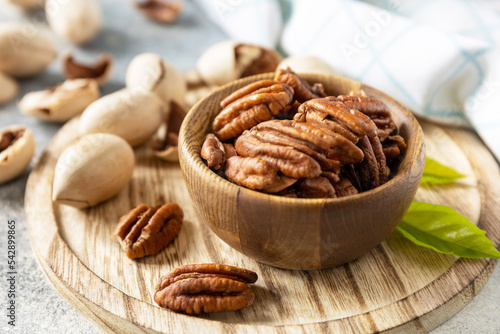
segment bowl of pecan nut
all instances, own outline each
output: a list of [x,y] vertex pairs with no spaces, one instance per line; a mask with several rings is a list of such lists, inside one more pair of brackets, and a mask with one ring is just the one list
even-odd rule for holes
[[333,267],[356,259],[381,243],[397,226],[414,198],[423,172],[425,152],[422,130],[413,115],[393,98],[369,86],[343,77],[317,74],[298,74],[289,69],[280,69],[275,73],[268,73],[237,80],[218,89],[197,103],[186,116],[180,131],[180,163],[188,191],[201,218],[223,241],[240,252],[260,262],[281,268],[309,270]]

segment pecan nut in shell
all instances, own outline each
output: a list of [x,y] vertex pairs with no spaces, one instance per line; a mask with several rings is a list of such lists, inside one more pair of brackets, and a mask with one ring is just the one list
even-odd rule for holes
[[116,238],[130,259],[139,258],[150,255],[156,255],[173,241],[177,236],[181,228],[183,220],[183,211],[176,203],[168,203],[161,206],[157,206],[150,208],[146,205],[142,204],[136,207],[120,218],[118,223],[111,235],[112,238]]
[[192,264],[180,267],[173,270],[167,274],[161,277],[160,281],[156,288],[154,299],[159,306],[167,308],[177,312],[184,312],[190,314],[210,313],[215,312],[235,311],[250,306],[253,302],[255,295],[249,284],[256,282],[258,278],[257,274],[252,271],[236,267],[218,264]]

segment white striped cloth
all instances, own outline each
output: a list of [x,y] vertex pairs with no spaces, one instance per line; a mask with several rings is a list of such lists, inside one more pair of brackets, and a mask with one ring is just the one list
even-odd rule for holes
[[288,55],[312,55],[322,58],[341,74],[373,86],[393,96],[416,114],[449,124],[473,126],[500,161],[500,1],[494,0],[368,0],[364,1],[344,0],[195,0],[203,9],[232,39],[267,46],[276,47]]

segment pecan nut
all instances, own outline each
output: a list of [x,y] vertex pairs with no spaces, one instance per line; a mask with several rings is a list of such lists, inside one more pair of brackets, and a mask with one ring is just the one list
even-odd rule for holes
[[295,186],[297,195],[300,198],[333,198],[337,197],[336,192],[330,181],[326,177],[318,176],[320,177],[303,179],[299,180]]
[[225,149],[223,145],[220,141],[216,136],[212,134],[207,134],[205,141],[202,146],[200,154],[202,158],[206,160],[208,167],[214,170],[220,170],[225,161]]
[[168,203],[161,206],[160,205],[150,208],[146,205],[142,204],[136,207],[120,218],[118,223],[111,235],[112,238],[116,238],[121,245],[127,256],[131,259],[157,254],[166,247],[177,237],[181,228],[183,219],[183,211],[176,203]]
[[171,1],[149,0],[145,0],[143,1],[136,1],[135,4],[136,7],[143,15],[152,20],[161,23],[172,23],[178,18],[181,13],[182,9],[182,2],[178,1]]
[[394,133],[397,128],[391,117],[390,111],[385,103],[375,98],[357,95],[340,95],[336,99],[351,108],[359,111],[371,118],[374,123],[378,128],[377,133],[379,137],[384,138]]
[[347,178],[342,178],[337,182],[333,184],[337,197],[344,197],[354,195],[358,193],[358,191]]
[[358,143],[364,154],[364,159],[360,164],[354,165],[347,165],[344,171],[351,182],[359,191],[364,191],[372,189],[386,182],[390,171],[386,163],[386,158],[378,136],[372,137],[364,136]]
[[33,156],[35,149],[35,141],[31,130],[21,125],[12,125],[7,127],[0,129],[0,184],[11,180],[20,175],[28,166]]
[[271,144],[261,140],[255,136],[253,132],[247,131],[236,140],[235,147],[236,151],[240,156],[247,157],[258,157],[265,160],[285,175],[292,178],[304,178],[316,177],[321,174],[321,167],[318,162],[308,155],[293,148],[293,147]]
[[277,52],[273,50],[253,45],[245,44],[239,44],[234,47],[237,66],[240,66],[241,73],[239,77],[242,78],[249,76],[275,71],[276,68],[281,60],[281,58]]
[[387,161],[391,161],[400,156],[401,152],[407,148],[404,138],[399,135],[395,135],[393,136],[388,136],[383,142],[383,150],[384,154],[386,157]]
[[321,98],[326,96],[322,84],[316,83],[311,87],[305,80],[300,77],[295,73],[288,67],[284,69],[277,69],[275,76],[275,80],[281,82],[290,86],[294,89],[294,96],[296,100],[302,103],[303,102],[313,99]]
[[276,193],[294,184],[298,180],[283,175],[279,175],[277,169],[265,160],[258,157],[247,157],[233,156],[227,160],[225,167],[225,174],[227,178],[235,183],[242,185],[250,189],[259,190],[270,193]]
[[213,132],[220,140],[224,141],[237,136],[261,122],[268,120],[284,111],[288,110],[293,102],[293,89],[289,86],[275,82],[271,80],[264,80],[252,84],[237,91],[221,102],[224,109],[217,115],[213,122],[212,127]]
[[249,270],[226,265],[214,264],[193,264],[182,266],[173,270],[166,275],[162,276],[154,294],[154,300],[161,307],[165,307],[177,312],[184,312],[190,314],[210,313],[215,312],[236,311],[252,305],[255,296],[253,291],[249,284],[257,282],[258,277],[256,273]]
[[[340,134],[325,128],[314,126],[313,124],[297,122],[289,120],[273,120],[261,123],[252,130],[252,132],[271,132],[290,139],[298,144],[302,144],[317,152],[325,155],[329,159],[347,164],[361,162],[363,158],[363,153],[357,146]],[[308,149],[305,153],[317,158],[317,154],[312,154]],[[332,169],[332,167],[326,167],[323,169]],[[291,143],[289,145],[294,147],[295,145]]]
[[[350,108],[341,102],[337,101],[335,97],[325,97],[327,98],[316,99],[305,102],[299,107],[299,114],[295,117],[300,117],[306,121],[309,116],[309,113],[320,113],[322,119],[326,119],[337,122],[351,131],[360,138],[365,135],[371,137],[377,135],[377,127],[370,118],[358,110]],[[306,114],[304,115],[298,115],[300,114]]]

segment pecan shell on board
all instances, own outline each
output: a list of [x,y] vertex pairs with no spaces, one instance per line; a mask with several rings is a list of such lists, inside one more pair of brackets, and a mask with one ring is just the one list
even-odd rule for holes
[[146,205],[142,204],[136,207],[120,218],[118,223],[111,235],[112,238],[116,238],[130,259],[139,258],[150,255],[156,255],[173,241],[177,236],[181,228],[183,219],[183,211],[176,203],[168,203],[161,206],[157,206],[150,208]]
[[256,282],[258,278],[257,274],[252,271],[236,267],[218,264],[192,264],[182,266],[173,270],[167,274],[161,277],[160,281],[156,288],[154,299],[159,306],[167,308],[177,312],[184,312],[190,314],[210,313],[215,312],[235,311],[250,306],[253,302],[255,295],[249,284]]
[[213,122],[212,127],[213,132],[222,142],[235,137],[254,126],[260,123],[289,110],[293,102],[293,89],[289,86],[270,80],[262,80],[244,87],[229,96],[221,102],[221,106],[224,108],[216,117]]

